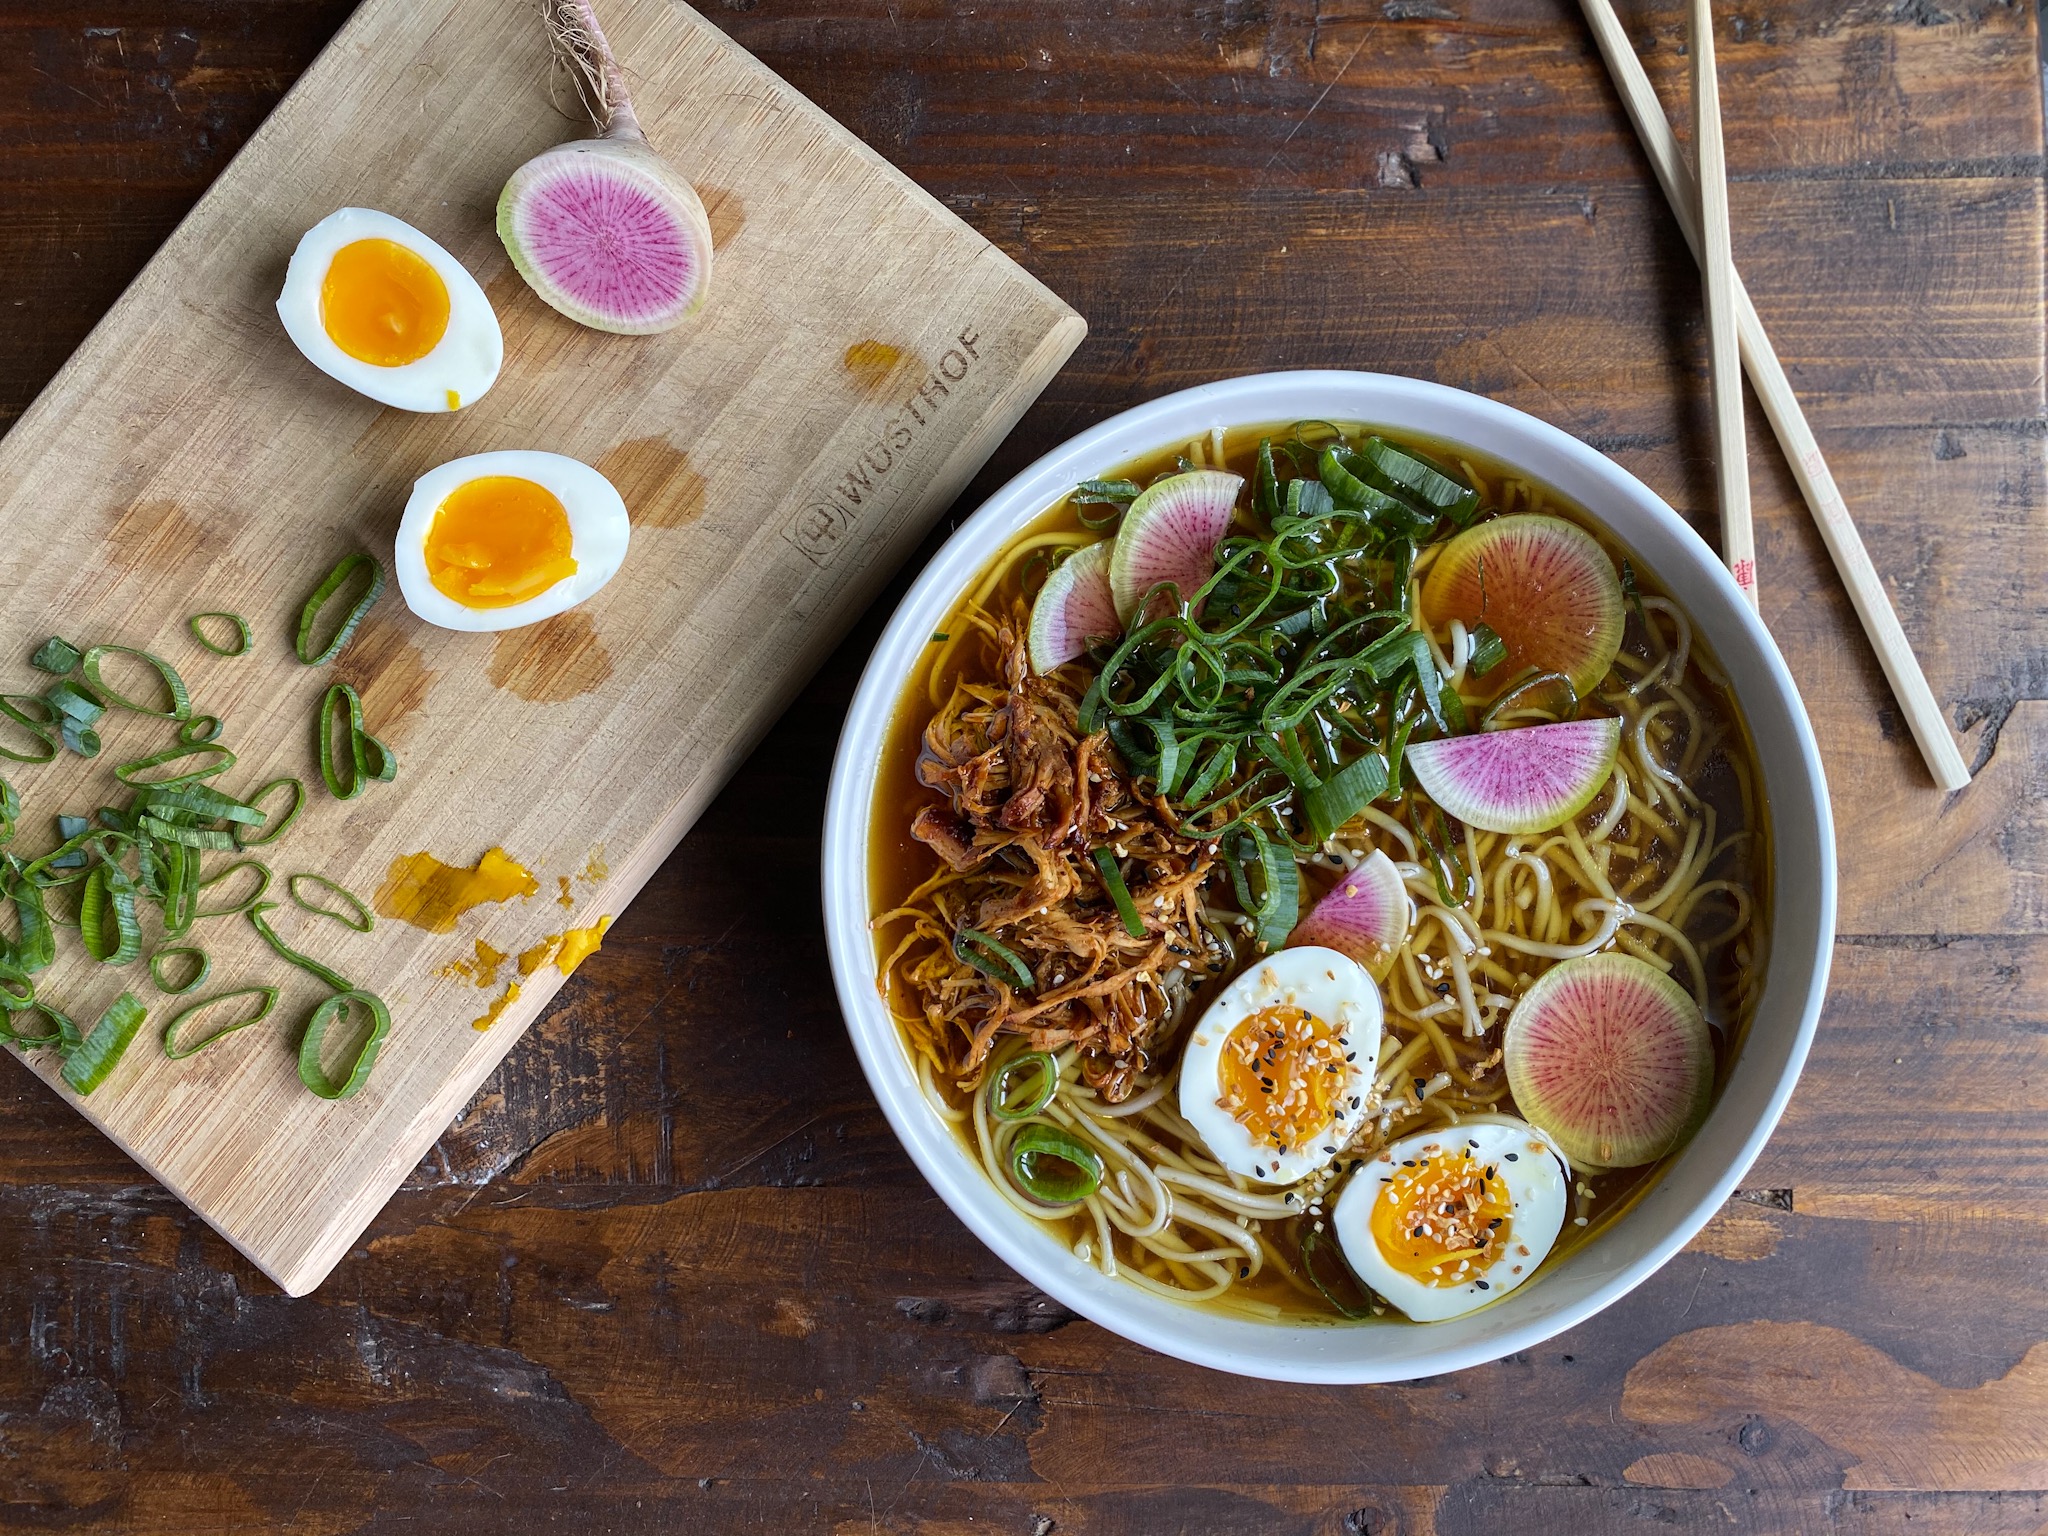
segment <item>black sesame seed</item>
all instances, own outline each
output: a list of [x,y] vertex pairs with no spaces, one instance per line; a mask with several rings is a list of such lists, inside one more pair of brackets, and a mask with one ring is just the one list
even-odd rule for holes
[[1506,1160],[1511,1162],[1518,1161],[1518,1154],[1511,1152],[1504,1155]]
[[1474,1282],[1477,1288],[1482,1290],[1486,1290],[1490,1289],[1489,1283],[1482,1279]]

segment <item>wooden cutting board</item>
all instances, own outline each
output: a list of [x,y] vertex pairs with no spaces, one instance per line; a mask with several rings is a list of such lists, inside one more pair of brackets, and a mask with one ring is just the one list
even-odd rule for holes
[[[602,0],[600,8],[651,139],[704,194],[718,247],[709,306],[675,333],[609,338],[564,321],[523,287],[493,233],[495,196],[510,170],[549,144],[576,136],[530,0],[368,0],[0,447],[0,577],[7,594],[0,690],[40,691],[27,655],[46,634],[144,647],[174,662],[239,757],[220,787],[246,791],[280,773],[308,782],[307,810],[269,854],[277,875],[316,870],[369,897],[399,860],[422,851],[463,866],[499,846],[536,876],[538,895],[475,908],[444,934],[385,917],[365,936],[286,907],[272,915],[289,939],[386,997],[396,1022],[368,1084],[354,1099],[318,1100],[296,1078],[295,1041],[323,989],[270,954],[243,917],[202,920],[215,989],[268,981],[286,987],[273,1018],[181,1063],[165,1059],[157,1035],[178,1004],[154,991],[144,966],[95,967],[67,932],[41,990],[85,1022],[126,988],[151,1005],[151,1020],[113,1076],[77,1107],[291,1294],[315,1287],[558,988],[558,971],[544,965],[488,1030],[471,1027],[518,977],[513,963],[479,986],[476,942],[510,956],[620,911],[1073,349],[1086,327],[1066,305],[689,9],[659,0]],[[309,669],[289,649],[298,603],[340,555],[360,547],[384,560],[412,479],[457,455],[515,446],[555,450],[600,466],[620,488],[636,521],[625,569],[600,595],[556,621],[499,636],[454,634],[415,621],[392,589],[336,665]],[[273,308],[289,253],[305,228],[344,204],[386,209],[439,240],[484,282],[506,331],[505,367],[492,393],[458,415],[415,416],[376,407],[313,370],[284,337]],[[26,806],[17,848],[38,852],[54,839],[53,816],[122,801],[110,766],[166,744],[166,723],[114,712],[99,760],[6,767]],[[336,677],[361,688],[369,727],[397,749],[398,778],[342,803],[322,789],[312,751],[315,706]],[[248,615],[257,644],[237,660],[207,656],[184,631],[186,616],[212,608]],[[56,1060],[29,1059],[54,1084]]]

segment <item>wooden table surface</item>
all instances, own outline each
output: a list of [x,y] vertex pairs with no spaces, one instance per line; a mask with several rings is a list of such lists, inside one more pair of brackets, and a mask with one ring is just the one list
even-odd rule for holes
[[[1751,427],[1764,613],[1808,693],[1834,790],[1845,866],[1833,992],[1804,1082],[1744,1192],[1679,1259],[1604,1316],[1527,1354],[1459,1375],[1372,1390],[1258,1385],[1175,1364],[1083,1324],[1007,1271],[956,1223],[902,1156],[856,1070],[826,975],[815,880],[825,771],[847,695],[897,584],[322,1290],[289,1302],[16,1065],[0,1063],[0,1527],[225,1531],[1318,1532],[1705,1530],[2028,1533],[2048,1526],[2048,668],[2041,66],[2036,8],[2019,0],[1777,0],[1727,8],[1719,36],[1738,260],[1979,780],[1947,802],[1927,784],[1772,443]],[[1712,488],[1697,282],[1570,0],[978,0],[723,0],[711,17],[1080,308],[1093,334],[962,502],[962,511],[1041,450],[1121,407],[1218,375],[1294,365],[1359,366],[1433,377],[1523,406],[1606,450],[1682,509],[1707,508]],[[0,0],[0,428],[25,406],[350,9],[347,0]],[[1682,5],[1644,0],[1623,15],[1667,101],[1684,75]]]

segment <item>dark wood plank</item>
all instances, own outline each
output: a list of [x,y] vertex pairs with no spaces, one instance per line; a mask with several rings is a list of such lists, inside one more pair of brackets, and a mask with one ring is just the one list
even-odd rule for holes
[[[114,1531],[595,1530],[1418,1533],[1680,1529],[2031,1533],[2048,1520],[2048,1313],[2028,1239],[2048,1229],[2043,971],[2048,965],[2048,617],[2043,617],[2042,110],[2034,8],[1979,0],[1884,6],[1797,0],[1729,15],[1721,42],[1739,257],[1931,675],[1985,771],[1947,805],[1927,790],[1772,444],[1753,441],[1766,611],[1820,724],[1846,850],[1837,979],[1806,1081],[1740,1199],[1673,1264],[1609,1313],[1530,1355],[1437,1381],[1343,1392],[1246,1383],[1178,1366],[1079,1323],[989,1257],[903,1159],[859,1077],[825,977],[814,882],[825,768],[858,667],[905,574],[320,1294],[288,1303],[12,1063],[0,1076],[0,1523]],[[713,17],[1089,314],[1092,338],[963,501],[961,511],[1061,437],[1129,404],[1207,377],[1284,365],[1380,366],[1483,390],[1592,440],[1692,515],[1710,495],[1696,282],[1568,0],[946,5],[940,0],[725,0]],[[349,9],[345,0],[0,4],[0,426],[20,411]],[[1667,102],[1679,99],[1683,6],[1662,0],[1622,8]]]

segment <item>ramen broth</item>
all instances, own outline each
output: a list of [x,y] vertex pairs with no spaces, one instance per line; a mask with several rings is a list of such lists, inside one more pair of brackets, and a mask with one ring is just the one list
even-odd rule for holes
[[[1109,509],[1077,505],[1069,496],[1018,534],[988,567],[923,650],[892,718],[878,777],[870,849],[870,910],[890,914],[943,867],[936,853],[909,833],[912,817],[935,798],[916,773],[925,725],[958,681],[992,681],[966,612],[1004,616],[1015,600],[1029,601],[1044,578],[1045,561],[1033,555],[1110,536],[1083,519]],[[1707,1020],[1713,1032],[1716,1097],[1725,1082],[1761,991],[1768,912],[1769,849],[1747,726],[1710,652],[1695,634],[1684,664],[1683,685],[1716,747],[1687,785],[1714,814],[1722,837],[1745,832],[1713,866],[1713,878],[1747,893],[1747,931],[1703,954]],[[1367,430],[1458,472],[1481,493],[1481,516],[1537,511],[1567,519],[1592,534],[1633,586],[1621,654],[1601,690],[1642,677],[1661,660],[1668,634],[1651,635],[1641,603],[1669,599],[1652,573],[1583,510],[1509,466],[1468,448],[1375,427],[1343,426],[1348,435]],[[1346,1321],[1303,1269],[1302,1240],[1327,1220],[1327,1206],[1250,1222],[1268,1261],[1204,1304],[1241,1316],[1294,1323]],[[1593,1239],[1654,1183],[1676,1151],[1647,1166],[1571,1175],[1572,1205],[1546,1265]],[[1284,423],[1235,428],[1218,436],[1167,446],[1104,474],[1144,485],[1181,467],[1221,467],[1250,479],[1260,439],[1279,440],[1295,428]],[[971,1154],[979,1157],[972,1111],[976,1093],[931,1068],[906,1036],[906,1047],[935,1106],[944,1112]],[[1209,979],[1186,1003],[1156,1071],[1171,1078],[1190,1024],[1233,976],[1257,961],[1241,954],[1235,967]],[[1061,1215],[1033,1214],[1069,1248],[1097,1263],[1102,1227],[1084,1209]],[[1189,1272],[1112,1232],[1117,1261],[1175,1289],[1189,1288]],[[1674,872],[1683,849],[1645,841],[1630,890],[1655,889]],[[1564,860],[1551,870],[1562,910],[1598,895]],[[1394,1008],[1395,977],[1388,977],[1385,1062],[1417,1034]],[[1300,906],[1304,914],[1343,871],[1305,863]],[[917,1003],[893,969],[884,984],[898,1022],[917,1016]],[[1694,922],[1699,938],[1729,923],[1729,906],[1707,900]],[[878,968],[898,945],[900,929],[884,922],[876,928]],[[1549,963],[1511,954],[1506,961],[1532,981]],[[1405,1323],[1398,1312],[1365,1297],[1370,1317]],[[1576,822],[1596,821],[1609,798],[1604,789]],[[1333,1242],[1323,1249],[1319,1268],[1343,1270]],[[1369,840],[1390,848],[1394,839],[1368,824]],[[994,1061],[1018,1048],[1013,1041],[997,1045]],[[1467,831],[1468,847],[1497,838]],[[1512,1096],[1502,1095],[1495,1107],[1514,1113]],[[1490,908],[1494,893],[1482,889],[1477,902]],[[1426,1048],[1423,1070],[1437,1071]]]

